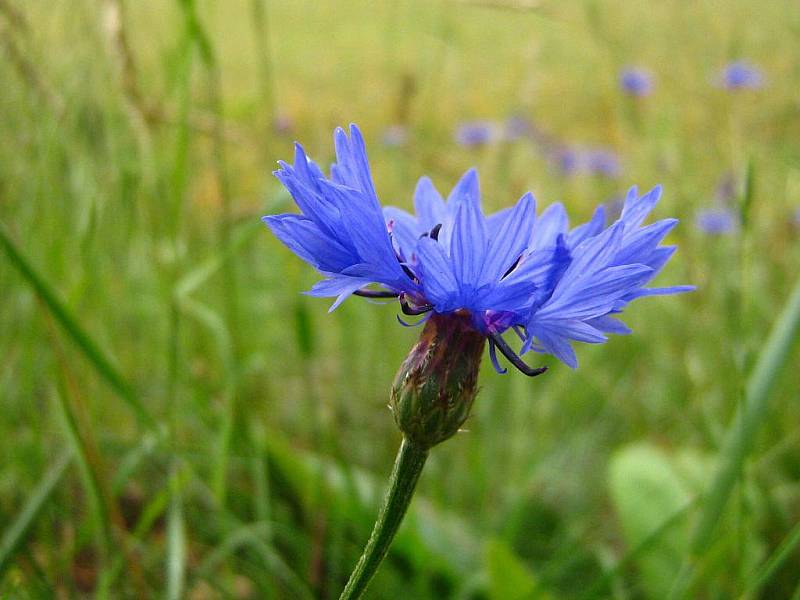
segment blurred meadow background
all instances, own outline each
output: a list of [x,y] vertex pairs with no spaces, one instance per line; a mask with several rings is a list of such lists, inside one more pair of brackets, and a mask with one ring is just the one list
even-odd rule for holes
[[545,356],[551,371],[541,378],[496,374],[486,360],[469,430],[433,450],[410,512],[367,597],[511,600],[534,598],[800,598],[800,426],[797,333],[800,293],[792,292],[800,265],[800,5],[787,0],[670,2],[481,0],[421,2],[214,0],[0,0],[0,573],[1,598],[337,598],[368,536],[400,438],[386,404],[393,375],[420,331],[397,325],[396,309],[353,297],[329,316],[328,301],[300,295],[318,278],[259,223],[260,215],[293,210],[291,200],[271,175],[277,159],[291,159],[296,138],[321,165],[331,162],[333,127],[356,121],[364,133],[381,202],[409,208],[416,179],[427,173],[445,194],[469,166],[480,170],[484,207],[499,210],[531,189],[541,207],[561,199],[575,222],[586,220],[599,202],[612,209],[630,186],[665,186],[655,218],[678,216],[683,221],[669,238],[680,250],[656,283],[698,285],[696,293],[636,302],[625,315],[635,334],[579,349],[576,372]]

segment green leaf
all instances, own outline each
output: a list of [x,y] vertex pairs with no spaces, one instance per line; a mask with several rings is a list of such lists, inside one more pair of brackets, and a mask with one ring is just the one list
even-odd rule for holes
[[488,578],[488,595],[491,600],[526,600],[546,597],[541,593],[536,594],[537,580],[527,566],[503,540],[493,539],[487,542],[485,546],[485,561]]
[[743,465],[753,446],[757,431],[767,416],[772,392],[796,342],[800,324],[800,280],[799,280],[773,328],[748,381],[743,407],[737,413],[726,435],[720,455],[720,462],[708,492],[701,517],[692,539],[692,551],[695,556],[702,554],[708,547]]
[[[663,529],[664,522],[683,510],[691,501],[692,494],[689,487],[676,471],[671,460],[662,450],[648,444],[637,444],[621,449],[611,458],[609,480],[611,496],[621,523],[627,545],[633,549],[648,541],[649,550],[640,554],[635,562],[641,574],[642,585],[649,598],[664,598],[671,588],[675,575],[680,569],[689,545],[689,533],[685,523]],[[652,534],[663,528],[661,536],[654,540]]]

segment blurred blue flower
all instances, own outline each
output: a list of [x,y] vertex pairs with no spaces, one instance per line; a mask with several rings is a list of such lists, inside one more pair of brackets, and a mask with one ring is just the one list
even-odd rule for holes
[[715,192],[715,200],[722,205],[727,205],[735,201],[738,191],[739,184],[734,172],[725,172],[718,182]]
[[506,120],[504,128],[504,137],[506,140],[513,141],[530,136],[534,130],[533,124],[526,118],[520,115],[513,115]]
[[762,70],[757,66],[746,61],[739,60],[729,63],[722,71],[720,77],[720,84],[729,90],[758,89],[764,86],[764,78]]
[[587,169],[592,173],[608,178],[615,178],[619,176],[621,169],[619,159],[615,152],[609,149],[599,148],[588,150],[585,157]]
[[470,121],[462,124],[456,129],[455,136],[455,141],[460,145],[469,148],[478,147],[495,141],[498,137],[498,127],[496,123],[489,121]]
[[403,146],[408,142],[409,134],[406,127],[398,124],[399,125],[391,125],[384,130],[382,137],[382,141],[385,146],[392,147],[399,147]]
[[620,75],[620,85],[623,91],[634,97],[643,97],[651,94],[654,86],[652,74],[646,69],[630,67],[623,70]]
[[[675,246],[658,247],[665,236],[677,223],[677,219],[664,219],[647,226],[641,226],[660,198],[660,186],[640,197],[633,187],[626,197],[620,218],[606,228],[604,207],[599,207],[590,221],[570,230],[564,206],[555,202],[537,217],[535,198],[528,192],[515,205],[487,217],[482,213],[477,173],[472,169],[463,176],[445,200],[426,176],[419,180],[414,196],[415,215],[394,207],[381,208],[372,181],[363,139],[358,129],[351,124],[349,139],[342,128],[334,133],[336,159],[327,178],[297,143],[294,165],[281,162],[276,175],[291,193],[302,213],[263,217],[265,222],[285,245],[326,277],[308,292],[313,296],[337,296],[331,310],[352,294],[370,297],[397,297],[405,314],[469,316],[473,328],[489,339],[490,358],[498,371],[503,372],[496,357],[497,349],[526,374],[535,374],[501,336],[512,327],[522,339],[521,354],[531,350],[552,354],[573,368],[578,363],[570,342],[603,343],[607,334],[628,334],[628,328],[615,318],[630,301],[643,296],[684,292],[692,287],[645,288],[675,252]],[[366,288],[374,282],[382,289]]]
[[283,113],[279,113],[273,118],[272,127],[274,132],[280,135],[285,135],[291,133],[294,128],[294,123],[290,116]]
[[563,176],[577,175],[581,173],[587,173],[611,179],[618,177],[621,171],[620,159],[613,150],[606,148],[587,148],[575,146],[562,145],[555,148],[551,153],[551,159]]
[[732,233],[738,228],[739,222],[737,214],[730,208],[722,206],[698,210],[695,216],[695,225],[701,232],[712,235],[720,235]]
[[792,222],[794,226],[800,228],[800,207],[798,207],[793,211],[792,216]]
[[556,166],[563,175],[568,176],[574,175],[578,173],[582,164],[582,159],[580,150],[569,146],[561,146],[554,151],[552,156]]

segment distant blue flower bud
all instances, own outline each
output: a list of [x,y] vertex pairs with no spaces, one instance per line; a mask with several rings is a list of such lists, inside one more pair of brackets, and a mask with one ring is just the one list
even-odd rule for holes
[[719,82],[722,86],[730,90],[757,89],[762,88],[765,82],[763,73],[759,67],[746,61],[740,60],[729,63],[722,71]]
[[455,133],[455,141],[460,145],[468,148],[472,148],[488,144],[498,139],[498,128],[497,124],[489,121],[470,121],[462,124],[458,127]]
[[738,228],[739,222],[737,214],[731,209],[723,206],[721,207],[709,208],[698,211],[695,216],[695,224],[698,229],[704,233],[712,235],[720,235],[732,233]]
[[715,192],[715,201],[721,205],[727,205],[735,201],[737,196],[738,182],[736,177],[733,172],[728,172],[723,174],[718,183]]
[[516,115],[508,118],[505,123],[504,130],[504,136],[506,140],[512,141],[527,137],[532,134],[534,129],[532,123],[526,118],[520,115]]
[[278,113],[273,120],[272,127],[275,132],[281,135],[285,135],[291,133],[294,128],[294,123],[290,116],[284,113]]
[[618,156],[612,151],[608,149],[597,148],[591,150],[586,153],[586,164],[589,171],[594,174],[609,178],[615,178],[619,176],[621,169]]
[[409,134],[406,127],[398,124],[387,127],[384,131],[382,137],[382,141],[385,146],[392,147],[399,147],[403,146],[408,142]]
[[568,176],[574,175],[578,173],[581,167],[581,162],[582,158],[579,150],[568,146],[563,146],[556,149],[553,154],[553,159],[556,166],[563,175]]
[[652,74],[646,69],[629,67],[623,70],[620,75],[620,85],[623,91],[634,97],[643,97],[651,94],[654,86]]

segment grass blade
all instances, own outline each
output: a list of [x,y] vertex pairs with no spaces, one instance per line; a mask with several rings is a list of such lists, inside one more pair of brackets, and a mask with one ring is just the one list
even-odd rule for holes
[[4,225],[0,222],[0,245],[11,263],[31,286],[39,298],[81,351],[92,364],[101,377],[131,408],[142,425],[156,430],[156,424],[139,400],[130,384],[113,365],[111,361],[84,329],[66,306],[59,298],[56,292],[34,268],[13,241]]
[[744,596],[755,596],[762,586],[768,582],[775,573],[791,555],[800,544],[800,522],[793,527],[793,528],[787,537],[765,563],[761,567],[755,575],[751,578],[751,582]]
[[17,551],[25,540],[26,535],[34,524],[38,516],[55,489],[73,458],[73,451],[69,449],[63,452],[55,463],[44,475],[23,506],[19,514],[6,530],[0,540],[0,580],[5,573]]
[[179,600],[183,595],[186,567],[186,545],[185,528],[181,493],[178,483],[178,474],[176,470],[170,480],[171,496],[170,505],[167,520],[167,596],[167,600]]
[[722,448],[720,464],[712,484],[699,522],[692,541],[692,549],[696,555],[706,549],[733,487],[740,467],[752,448],[756,433],[766,417],[772,390],[796,340],[797,334],[800,329],[800,281],[798,281],[778,320],[774,325],[747,384],[743,409],[736,416],[728,432]]
[[[733,490],[743,464],[752,448],[759,428],[767,416],[772,391],[796,341],[800,325],[800,280],[798,280],[782,312],[772,328],[768,339],[760,354],[746,386],[744,404],[737,413],[726,435],[720,454],[719,465],[706,496],[703,508],[691,542],[691,560],[695,560],[707,550]],[[694,564],[687,563],[681,571],[672,590],[671,597],[685,597],[694,575]]]

